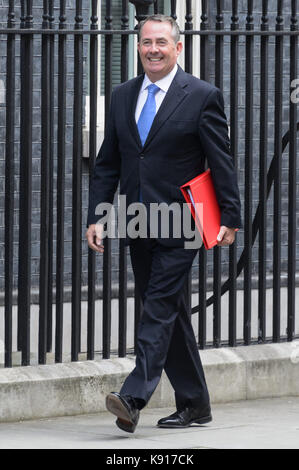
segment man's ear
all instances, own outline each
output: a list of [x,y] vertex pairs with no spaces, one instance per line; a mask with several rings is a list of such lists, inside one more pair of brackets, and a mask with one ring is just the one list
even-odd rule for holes
[[177,55],[178,56],[179,56],[183,48],[183,43],[180,41],[178,41],[176,45]]

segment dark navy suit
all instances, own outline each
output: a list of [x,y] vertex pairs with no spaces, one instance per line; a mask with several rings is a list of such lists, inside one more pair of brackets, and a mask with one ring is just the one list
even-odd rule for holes
[[[112,94],[110,114],[103,143],[96,162],[90,189],[88,224],[95,223],[99,218],[95,213],[96,205],[102,202],[112,202],[119,182],[121,194],[126,194],[128,204],[138,202],[141,188],[143,202],[147,208],[150,203],[164,203],[183,202],[180,186],[204,171],[206,166],[210,168],[221,212],[221,225],[237,228],[241,226],[239,191],[231,154],[222,94],[219,89],[186,73],[179,67],[167,93],[156,115],[144,146],[141,144],[135,120],[135,110],[139,92],[143,79],[142,75],[118,86]],[[139,325],[136,367],[123,384],[121,392],[148,401],[158,383],[164,367],[174,389],[178,408],[183,407],[189,400],[202,405],[210,401],[194,335],[187,309],[186,290],[186,280],[197,250],[184,248],[185,236],[164,238],[158,235],[155,239],[145,239],[129,240],[134,274],[143,299],[143,314]]]

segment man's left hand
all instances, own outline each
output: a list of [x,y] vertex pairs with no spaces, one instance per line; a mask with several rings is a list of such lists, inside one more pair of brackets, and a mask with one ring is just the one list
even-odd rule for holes
[[235,238],[235,228],[230,228],[225,226],[221,226],[220,229],[219,233],[217,237],[217,246],[225,246],[230,245],[234,242]]

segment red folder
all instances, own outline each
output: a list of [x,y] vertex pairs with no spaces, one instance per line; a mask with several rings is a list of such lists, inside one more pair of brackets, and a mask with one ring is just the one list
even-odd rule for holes
[[212,179],[210,169],[208,169],[203,173],[181,186],[181,190],[184,196],[202,238],[205,248],[209,249],[217,245],[217,238],[220,228],[220,222],[221,218],[220,209],[218,204]]

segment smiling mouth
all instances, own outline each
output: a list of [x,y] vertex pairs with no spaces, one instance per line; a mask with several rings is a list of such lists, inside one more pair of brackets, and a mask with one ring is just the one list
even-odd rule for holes
[[148,60],[152,62],[158,62],[162,60],[162,58],[149,58]]

